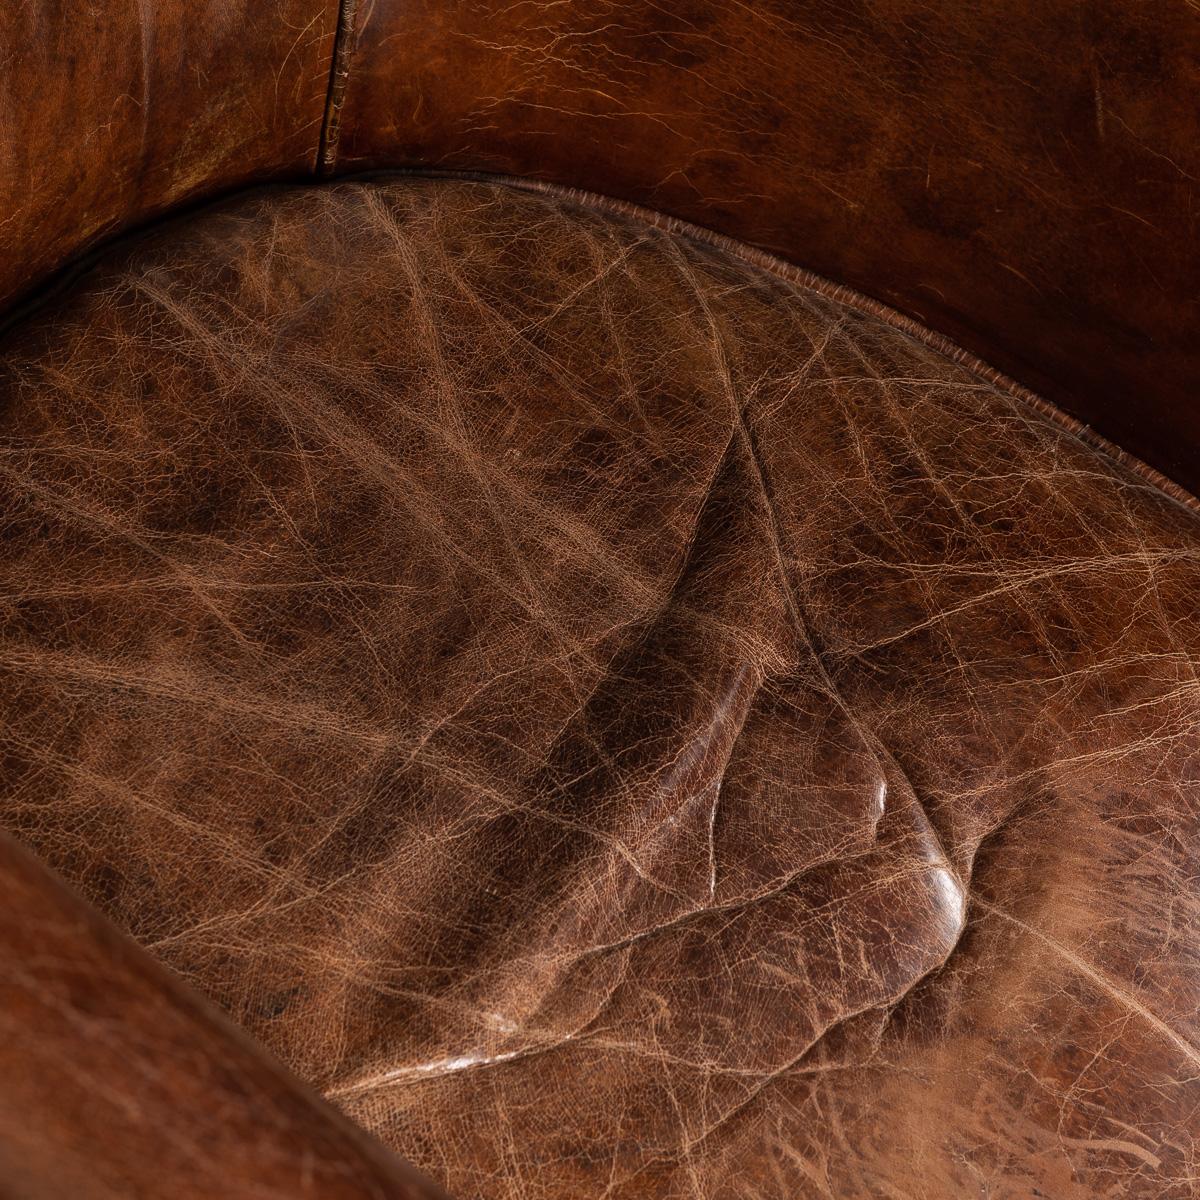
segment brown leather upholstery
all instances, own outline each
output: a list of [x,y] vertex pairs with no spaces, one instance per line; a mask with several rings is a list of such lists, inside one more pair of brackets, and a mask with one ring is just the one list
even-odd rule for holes
[[0,6],[0,309],[103,235],[143,221],[181,203],[260,179],[312,172],[318,157],[338,8],[337,0],[12,0]]
[[5,823],[119,923],[358,1121],[462,1197],[663,1197],[1182,1198],[1194,1194],[1198,1109],[1196,763],[1200,516],[1042,406],[803,277],[612,211],[496,185],[407,180],[259,192],[175,224],[109,256],[73,290],[12,331],[0,351]]
[[1200,485],[1200,202],[1200,13],[1186,0],[1155,4],[1092,0],[1083,5],[1030,0],[893,0],[868,4],[839,0],[577,0],[501,4],[464,0],[363,0],[355,6],[336,164],[341,171],[405,164],[468,168],[535,176],[645,204],[766,248],[908,312],[1064,406],[1193,489]]
[[0,832],[0,1195],[7,1200],[57,1200],[115,1196],[128,1200],[210,1200],[217,1196],[280,1200],[314,1195],[330,1200],[435,1200],[441,1196],[359,1130],[332,1112],[147,955],[90,910],[5,833]]
[[1192,0],[1090,0],[1081,6],[1026,0],[897,0],[871,5],[846,0],[481,2],[477,0],[215,0],[199,5],[170,0],[25,0],[0,7],[0,301],[31,286],[98,235],[256,179],[407,166],[514,172],[640,202],[760,246],[902,309],[1063,406],[1191,489],[1200,487],[1200,288],[1200,203],[1200,17]]

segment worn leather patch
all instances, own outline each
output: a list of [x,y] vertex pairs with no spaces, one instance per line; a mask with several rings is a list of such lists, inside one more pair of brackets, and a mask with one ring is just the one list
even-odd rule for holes
[[0,348],[0,650],[3,794],[0,817],[112,917],[357,1119],[461,1197],[1030,1197],[1185,1197],[1195,1176],[1197,684],[1200,521],[1053,418],[875,316],[680,233],[504,186],[411,180],[264,192],[187,219],[110,257]]

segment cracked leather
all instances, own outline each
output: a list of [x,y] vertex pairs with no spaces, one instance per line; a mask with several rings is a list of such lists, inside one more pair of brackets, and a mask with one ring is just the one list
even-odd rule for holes
[[1051,416],[866,311],[690,237],[556,197],[482,184],[411,180],[263,192],[186,219],[105,258],[77,287],[0,346],[2,820],[108,915],[358,1122],[462,1198],[841,1198],[1165,1200],[1193,1195],[1200,1098],[1196,960],[1200,517]]
[[459,0],[345,0],[353,29],[335,147],[341,172],[406,165],[505,172],[614,195],[740,238],[898,307],[1064,407],[1194,491],[1200,487],[1200,287],[1200,14],[1193,0],[1146,5],[1123,0],[1049,3],[1044,0],[753,0],[527,0],[518,4]]
[[87,905],[6,833],[0,830],[0,1196],[5,1200],[299,1200],[446,1200],[365,1133],[323,1104],[235,1027]]
[[338,14],[337,0],[13,0],[0,6],[0,309],[102,237],[146,221],[184,203],[263,179],[302,175],[314,169],[327,97],[329,66]]

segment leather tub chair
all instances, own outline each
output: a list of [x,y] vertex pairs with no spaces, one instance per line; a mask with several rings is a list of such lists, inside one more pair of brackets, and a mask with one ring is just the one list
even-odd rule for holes
[[1200,1189],[1200,23],[1194,2],[726,0],[14,0],[0,12],[0,1199],[620,1200],[1182,1200]]

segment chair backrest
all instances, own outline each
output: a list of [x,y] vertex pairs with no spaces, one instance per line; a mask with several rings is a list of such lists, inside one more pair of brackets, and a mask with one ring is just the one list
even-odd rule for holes
[[657,208],[768,250],[902,310],[1064,407],[1187,486],[1200,486],[1200,202],[1200,11],[1189,1],[1090,0],[1080,7],[1029,0],[892,0],[878,5],[832,0],[679,0],[566,0],[553,4],[496,4],[467,0],[99,0],[27,0],[0,10],[0,306],[29,291],[88,244],[177,207],[254,181],[397,167],[451,168],[533,176]]
[[64,263],[106,237],[181,206],[257,180],[311,175],[322,129],[337,16],[337,0],[32,0],[0,5],[0,308],[27,293]]

